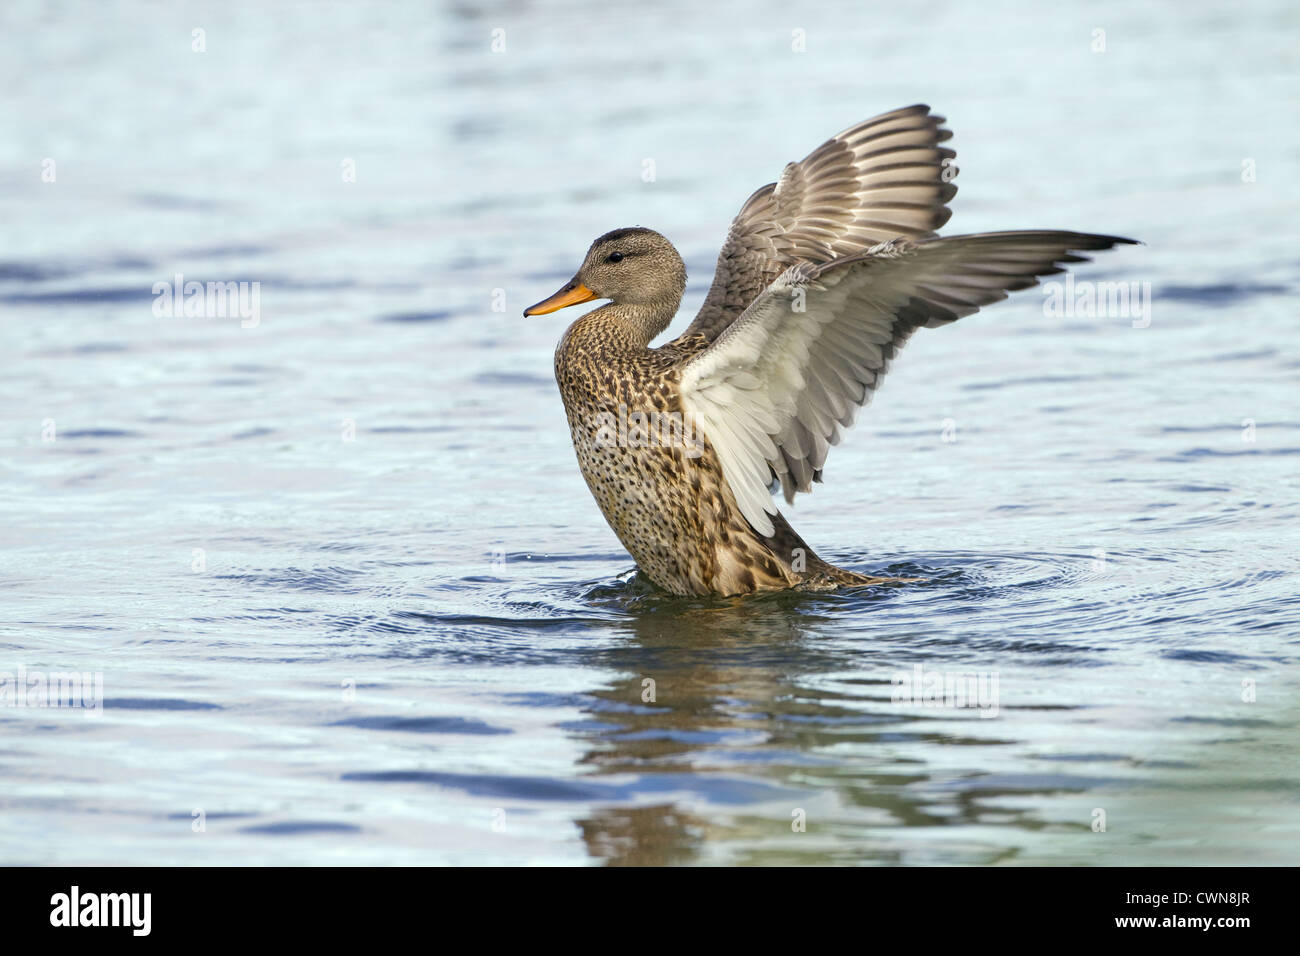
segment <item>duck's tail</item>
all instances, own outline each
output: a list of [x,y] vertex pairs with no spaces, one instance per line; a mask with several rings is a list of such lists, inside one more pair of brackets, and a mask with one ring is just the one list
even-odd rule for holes
[[911,578],[890,578],[866,575],[833,565],[820,558],[792,528],[782,514],[778,513],[772,519],[775,533],[762,539],[774,553],[800,580],[798,588],[816,590],[831,590],[844,587],[916,582],[923,579]]

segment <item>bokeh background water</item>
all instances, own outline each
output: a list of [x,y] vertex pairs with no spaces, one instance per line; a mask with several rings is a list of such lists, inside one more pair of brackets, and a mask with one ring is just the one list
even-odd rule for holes
[[[760,863],[1295,864],[1300,837],[1297,323],[1298,7],[1282,0],[1237,11],[1210,4],[627,4],[5,3],[0,10],[0,315],[0,669],[101,671],[104,713],[0,706],[0,863]],[[1144,239],[1078,271],[1079,279],[1152,283],[1150,327],[1120,317],[1046,317],[1038,289],[910,343],[874,404],[829,462],[826,483],[791,512],[793,524],[828,558],[861,570],[921,574],[928,584],[855,593],[716,601],[668,600],[641,583],[578,476],[549,364],[569,313],[524,322],[518,313],[569,277],[591,237],[616,226],[648,224],[676,241],[692,271],[684,315],[701,302],[726,225],[749,193],[845,125],[911,102],[930,102],[955,129],[961,188],[947,232],[1058,226]],[[152,286],[179,274],[187,280],[260,282],[260,321],[154,315]],[[937,674],[997,674],[998,715],[895,703],[891,680],[919,666]]]

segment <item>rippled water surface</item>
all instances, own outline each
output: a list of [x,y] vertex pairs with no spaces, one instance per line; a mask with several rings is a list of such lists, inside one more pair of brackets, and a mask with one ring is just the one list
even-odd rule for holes
[[[1296,6],[1262,3],[1247,18],[1206,6],[1104,4],[1066,13],[1013,5],[479,5],[6,4],[0,15],[0,306],[6,338],[0,387],[0,671],[101,673],[103,713],[0,705],[0,863],[1047,863],[1052,864],[1295,863],[1300,842],[1300,636],[1297,165]],[[593,235],[640,222],[675,240],[692,271],[684,313],[700,304],[725,227],[749,193],[843,126],[918,100],[949,116],[961,171],[950,232],[1062,226],[1144,239],[1077,271],[1078,279],[1151,283],[1150,326],[1122,317],[1046,317],[1039,289],[910,342],[874,404],[828,461],[825,484],[787,513],[823,556],[856,569],[924,578],[906,587],[726,600],[670,600],[639,579],[577,474],[550,362],[569,313],[523,321],[519,311],[568,279]],[[156,316],[152,288],[184,280],[260,282],[260,320]],[[997,707],[942,707],[895,699],[898,679],[920,674],[982,678]]]

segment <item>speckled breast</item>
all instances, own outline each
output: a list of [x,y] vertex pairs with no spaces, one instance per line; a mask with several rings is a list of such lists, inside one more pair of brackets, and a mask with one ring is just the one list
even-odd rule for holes
[[580,469],[606,520],[644,573],[662,588],[678,594],[735,593],[759,588],[790,585],[785,573],[772,565],[771,553],[741,517],[722,478],[721,466],[704,436],[684,414],[676,392],[676,376],[665,366],[667,357],[644,351],[643,356],[596,355],[576,348],[567,336],[556,353],[556,372]]

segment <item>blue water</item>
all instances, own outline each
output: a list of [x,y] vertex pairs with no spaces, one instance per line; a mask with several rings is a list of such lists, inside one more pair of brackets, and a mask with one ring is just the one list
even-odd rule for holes
[[[1300,842],[1299,339],[1297,7],[1281,0],[1238,15],[1213,5],[1101,3],[1077,10],[1013,4],[629,5],[5,4],[0,11],[0,303],[5,343],[0,389],[0,673],[78,671],[102,676],[102,711],[0,706],[0,863],[515,863],[1296,864]],[[913,340],[826,470],[826,482],[787,513],[819,553],[853,569],[925,577],[925,584],[846,593],[687,601],[657,595],[633,570],[579,477],[551,369],[551,351],[574,311],[525,321],[518,313],[569,278],[592,236],[621,225],[651,225],[679,245],[692,276],[678,331],[702,299],[725,228],[748,194],[845,125],[921,100],[950,117],[961,187],[946,234],[1033,226],[1100,231],[1143,239],[1077,271],[1078,280],[1151,283],[1151,319],[1046,315],[1040,289]],[[261,283],[259,320],[155,315],[153,287],[184,280]],[[896,680],[923,673],[997,678],[997,708],[928,707],[895,698]]]

